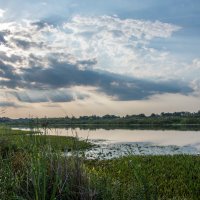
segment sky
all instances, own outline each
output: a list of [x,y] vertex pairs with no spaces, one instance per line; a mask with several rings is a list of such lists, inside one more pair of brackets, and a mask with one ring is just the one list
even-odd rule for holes
[[200,110],[200,0],[170,0],[166,1],[154,0],[60,0],[34,0],[0,0],[0,117],[4,116],[13,118],[28,117],[52,117],[113,114],[117,115],[136,114],[143,113],[148,115],[152,113],[183,111],[194,112]]

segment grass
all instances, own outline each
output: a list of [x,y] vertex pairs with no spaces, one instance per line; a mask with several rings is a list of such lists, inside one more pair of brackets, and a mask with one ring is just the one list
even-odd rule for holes
[[[88,183],[89,181],[88,177],[84,171],[82,159],[78,155],[78,151],[81,151],[92,146],[88,141],[79,141],[77,138],[60,136],[38,135],[38,133],[19,131],[14,131],[8,128],[1,127],[0,130],[0,193],[0,200],[19,199],[19,200],[26,199],[34,200],[59,199],[89,199],[90,192]],[[73,151],[73,156],[69,157],[63,156],[63,151]]]
[[[99,161],[100,160],[92,161],[88,161],[88,165],[91,170],[104,180],[104,185],[106,184],[111,185],[114,187],[112,190],[116,190],[114,194],[118,195],[113,199],[131,199],[135,194],[137,198],[137,191],[142,191],[145,193],[141,193],[141,199],[155,199],[153,198],[162,199],[199,199],[200,195],[200,156],[176,155],[174,156],[131,156],[125,157],[118,159]],[[110,180],[107,183],[106,180]],[[119,196],[121,198],[116,198]]]
[[[0,129],[0,138],[1,136],[0,142],[3,143],[11,148],[15,148],[21,149],[19,148],[25,149],[29,149],[29,151],[33,145],[34,148],[34,146],[38,148],[50,147],[54,150],[59,150],[68,152],[74,150],[84,150],[89,148],[93,146],[90,142],[80,140],[75,137],[58,136],[50,135],[44,135],[38,132],[28,131],[14,130],[7,128],[3,130],[2,126]],[[3,145],[2,143],[1,146]]]
[[[117,159],[107,160],[87,160],[83,157],[79,157],[79,152],[91,147],[91,144],[86,141],[80,141],[76,138],[70,137],[42,135],[33,132],[15,131],[5,127],[0,127],[0,199],[3,200],[95,200],[128,200],[139,199],[143,200],[160,199],[192,200],[199,199],[200,193],[200,156],[194,156],[179,155],[175,156],[130,156]],[[68,157],[63,156],[63,151],[71,151],[73,155]]]

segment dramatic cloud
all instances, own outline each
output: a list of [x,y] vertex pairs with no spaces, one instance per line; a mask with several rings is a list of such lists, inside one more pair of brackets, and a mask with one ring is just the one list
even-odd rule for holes
[[[193,91],[189,87],[180,82],[173,81],[163,82],[156,82],[138,79],[132,77],[128,77],[112,73],[92,70],[84,69],[79,68],[80,63],[88,66],[94,63],[91,61],[82,61],[75,64],[68,63],[64,62],[59,62],[55,60],[51,60],[48,68],[41,67],[37,67],[25,68],[21,69],[20,74],[13,74],[13,67],[9,66],[1,65],[2,75],[9,80],[4,81],[0,81],[1,85],[10,88],[16,88],[31,89],[44,90],[48,92],[38,92],[24,93],[16,92],[14,94],[18,100],[26,102],[46,102],[50,101],[55,102],[66,102],[74,100],[73,96],[69,94],[58,93],[57,89],[61,88],[70,88],[76,86],[83,86],[87,87],[91,86],[95,87],[97,91],[104,93],[116,100],[134,100],[145,99],[153,95],[163,93],[181,93],[186,94]],[[53,90],[51,89],[56,89],[56,93],[49,93],[48,90]]]
[[73,0],[60,0],[42,1],[20,0],[10,1],[0,0],[0,106],[7,111],[3,116],[22,117],[27,116],[29,112],[37,116],[57,116],[69,114],[81,115],[94,114],[105,114],[110,113],[123,115],[144,112],[145,113],[182,110],[195,111],[199,109],[200,86],[200,59],[199,20],[199,2],[193,0],[189,3],[185,0],[178,2],[166,1],[108,0],[93,1],[89,0],[77,0],[75,4]]
[[[178,26],[158,21],[153,22],[149,21],[129,19],[121,19],[115,16],[85,17],[77,15],[62,24],[56,25],[51,23],[47,20],[35,21],[22,20],[21,22],[4,22],[0,28],[0,86],[2,90],[12,89],[12,92],[7,92],[21,102],[31,103],[52,102],[68,102],[90,98],[90,94],[85,91],[74,92],[73,87],[80,86],[83,88],[92,87],[94,93],[101,93],[105,95],[110,99],[123,101],[140,100],[148,99],[155,94],[174,93],[188,94],[194,91],[196,82],[191,82],[191,79],[185,80],[175,76],[173,74],[179,75],[177,68],[177,62],[165,51],[159,51],[149,47],[150,41],[156,38],[160,38],[165,39],[171,37],[172,34],[181,28]],[[194,59],[194,65],[198,66],[199,61]],[[183,69],[187,70],[186,64]]]
[[[30,54],[38,58],[48,54],[57,53],[57,59],[68,61],[69,55],[83,60],[94,59],[94,58],[99,62],[94,68],[110,71],[117,73],[125,73],[140,77],[148,76],[163,75],[162,72],[163,64],[167,61],[167,65],[174,65],[173,61],[168,52],[161,52],[151,48],[148,46],[150,41],[156,38],[169,38],[172,34],[181,28],[178,26],[158,21],[153,22],[149,21],[129,19],[122,19],[112,16],[90,17],[85,17],[77,15],[62,24],[55,25],[46,20],[34,22],[25,20],[19,23],[12,22],[8,23],[2,23],[0,30],[2,34],[0,38],[5,45],[1,47],[10,55],[20,56],[23,57],[23,61],[19,63],[21,67],[23,66],[27,67],[29,64]],[[155,69],[155,65],[159,65],[159,69]],[[45,62],[40,64],[46,64]],[[148,67],[146,66],[148,62]]]

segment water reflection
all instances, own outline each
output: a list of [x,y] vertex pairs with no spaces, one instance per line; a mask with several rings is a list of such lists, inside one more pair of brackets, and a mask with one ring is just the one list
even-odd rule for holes
[[[192,146],[200,150],[200,131],[188,131],[166,130],[130,130],[118,129],[112,130],[98,129],[94,130],[86,129],[81,129],[77,128],[75,129],[67,128],[69,129],[61,128],[50,128],[52,129],[48,129],[48,134],[52,135],[73,136],[77,136],[82,139],[99,140],[105,140],[110,143],[150,143],[154,145],[165,146],[171,145],[180,146]],[[39,130],[43,131],[42,129]]]
[[[85,153],[86,156],[91,159],[106,159],[115,158],[131,154],[136,155],[168,155],[181,154],[200,155],[200,131],[189,131],[167,130],[139,130],[117,129],[110,130],[104,129],[86,129],[74,128],[76,129],[68,128],[49,128],[47,129],[39,129],[39,131],[45,133],[49,135],[68,136],[75,136],[85,140],[85,139],[89,140],[98,145],[98,146],[88,150]],[[16,128],[23,130],[31,130],[26,128]]]

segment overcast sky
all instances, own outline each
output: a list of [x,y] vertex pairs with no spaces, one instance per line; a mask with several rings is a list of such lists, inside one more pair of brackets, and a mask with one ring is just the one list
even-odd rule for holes
[[147,114],[164,112],[185,111],[200,111],[200,0],[170,0],[166,1],[154,0],[52,0],[45,1],[37,0],[0,0],[0,110],[5,111],[3,115],[15,118],[31,116],[35,117],[75,115],[97,115],[112,114],[121,115],[143,113]]

